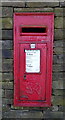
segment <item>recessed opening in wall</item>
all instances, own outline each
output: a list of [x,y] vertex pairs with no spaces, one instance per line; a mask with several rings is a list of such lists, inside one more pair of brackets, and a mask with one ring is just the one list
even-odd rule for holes
[[22,27],[21,30],[22,33],[46,33],[47,30],[46,27]]

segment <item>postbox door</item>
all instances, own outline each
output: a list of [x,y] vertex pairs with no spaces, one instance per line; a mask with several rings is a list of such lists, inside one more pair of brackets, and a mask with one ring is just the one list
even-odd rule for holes
[[32,45],[28,43],[27,44],[23,43],[25,44],[20,44],[19,48],[20,54],[19,53],[20,57],[19,61],[20,75],[20,100],[25,101],[31,101],[31,100],[33,101],[37,100],[35,101],[40,100],[45,100],[46,90],[46,65],[47,59],[46,61],[47,48],[46,44],[38,44],[38,43],[34,45],[36,47],[32,48],[30,46]]

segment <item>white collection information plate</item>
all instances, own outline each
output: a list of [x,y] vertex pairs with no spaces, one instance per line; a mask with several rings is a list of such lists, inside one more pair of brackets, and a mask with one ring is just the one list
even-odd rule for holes
[[26,72],[29,73],[39,73],[40,71],[40,50],[25,50],[26,54]]

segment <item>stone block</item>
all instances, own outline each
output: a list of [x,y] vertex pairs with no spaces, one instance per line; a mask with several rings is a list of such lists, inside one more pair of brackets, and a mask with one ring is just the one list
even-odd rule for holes
[[[0,29],[0,40],[2,40],[2,26]],[[0,26],[1,26],[1,25],[0,24]]]
[[0,17],[2,17],[2,7],[0,5]]
[[[2,29],[12,29],[12,18],[2,18]],[[0,17],[0,19],[1,19],[1,18]]]
[[56,40],[58,41],[54,41],[54,47],[63,47],[64,41],[65,40],[58,40],[60,41]]
[[60,111],[64,112],[65,108],[65,106],[59,106],[58,109],[58,111]]
[[63,27],[65,30],[65,17],[63,17]]
[[8,40],[13,39],[13,31],[11,30],[2,30],[2,38],[0,38],[1,39],[2,39],[5,40],[3,39]]
[[60,7],[56,8],[58,7],[54,8],[55,17],[56,16],[60,16],[58,17],[62,16],[65,16],[64,9],[65,11],[65,8],[58,8]]
[[13,73],[11,71],[10,73],[8,72],[9,73],[5,72],[7,73],[2,73],[2,81],[6,82],[11,81],[13,81],[14,77],[13,79]]
[[8,49],[3,49],[2,52],[2,57],[5,58],[13,58],[13,51]]
[[63,118],[63,112],[53,111],[49,112],[51,111],[47,112],[44,112],[43,117],[44,118],[48,119],[49,120],[62,120]]
[[53,93],[51,93],[55,96],[63,96],[65,91],[65,90],[61,89],[53,89]]
[[17,12],[53,12],[53,8],[14,8],[14,11]]
[[65,97],[61,96],[53,96],[52,99],[52,105],[54,105],[65,106]]
[[63,85],[63,81],[59,80],[55,81],[53,81],[53,89],[64,89]]
[[39,8],[44,7],[55,7],[59,6],[59,2],[26,2],[26,7],[41,7]]
[[60,64],[64,62],[63,59],[63,54],[57,55],[59,54],[53,56],[53,64]]
[[13,99],[7,98],[9,99],[5,98],[2,98],[2,104],[8,105],[9,104],[13,104]]
[[53,112],[58,111],[58,106],[52,106],[52,110]]
[[53,72],[52,76],[53,80],[53,81],[62,80],[63,80],[63,72]]
[[14,41],[10,40],[3,40],[2,43],[2,49],[13,49],[13,43],[12,42]]
[[[2,58],[0,59],[0,70],[2,70]],[[2,57],[2,56],[1,56]]]
[[2,73],[0,73],[0,82],[2,82]]
[[7,7],[25,7],[25,2],[24,1],[18,2],[20,1],[15,2],[17,1],[13,2],[13,1],[4,2],[3,0],[2,5],[2,6]]
[[65,7],[65,0],[64,2],[60,2],[60,7]]
[[2,7],[2,17],[13,17],[13,8],[11,7]]
[[3,62],[2,67],[2,71],[5,72],[12,72],[13,70],[13,66],[11,62],[7,61],[8,62]]
[[2,63],[9,63],[13,64],[13,59],[2,59]]
[[6,112],[10,111],[10,107],[8,105],[2,104],[2,115],[3,117],[3,113]]
[[12,110],[8,112],[6,112],[3,114],[4,118],[15,118],[13,119],[18,118],[23,119],[25,118],[28,119],[26,118],[30,119],[28,118],[32,119],[36,118],[39,119],[43,118],[43,113],[39,111],[30,111],[26,110],[28,111],[18,110]]
[[61,89],[62,90],[58,89],[53,89],[53,93],[51,93],[55,96],[63,96],[64,94],[64,92],[65,90]]
[[65,40],[65,28],[63,31],[63,37]]
[[61,47],[55,47],[54,50],[54,54],[57,55],[63,54],[63,48]]
[[2,41],[0,41],[0,49],[2,49]]
[[62,72],[63,70],[63,64],[59,65],[60,64],[57,64],[53,65],[53,72]]
[[0,18],[0,31],[2,28],[2,18]]
[[7,90],[13,89],[13,82],[2,82],[2,89],[9,89]]
[[65,18],[65,8],[63,8],[63,15]]
[[63,36],[64,38],[63,34],[64,30],[62,29],[55,29],[54,32],[55,33],[54,36],[55,40],[63,40]]
[[62,30],[63,26],[63,17],[56,17],[55,20],[55,28],[61,28]]
[[13,90],[5,90],[5,98],[10,99],[12,99],[14,95],[12,94],[14,94]]
[[2,89],[2,98],[6,97],[5,96],[5,90]]

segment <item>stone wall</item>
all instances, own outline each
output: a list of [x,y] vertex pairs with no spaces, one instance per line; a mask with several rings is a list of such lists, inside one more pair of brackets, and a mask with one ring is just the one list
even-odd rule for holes
[[[0,13],[0,23],[2,19],[2,41],[0,37],[0,41],[2,42],[2,71],[1,69],[0,71],[0,77],[2,73],[2,116],[3,120],[7,120],[9,117],[9,120],[14,118],[18,119],[19,118],[28,118],[32,119],[34,118],[45,119],[45,118],[54,120],[58,118],[59,120],[64,118],[63,114],[65,103],[65,99],[64,94],[65,96],[65,90],[63,86],[64,82],[63,75],[64,71],[63,66],[63,47],[65,40],[64,42],[65,35],[64,37],[63,31],[65,31],[65,3],[63,2],[2,2],[2,6],[0,6],[0,10],[2,7],[2,16]],[[14,12],[54,12],[55,14],[55,18],[54,31],[54,45],[53,62],[53,76],[52,93],[52,97],[51,102],[52,100],[52,105],[50,108],[30,107],[14,107],[13,104],[13,96],[14,90],[13,86],[14,82],[13,73],[13,16]]]

